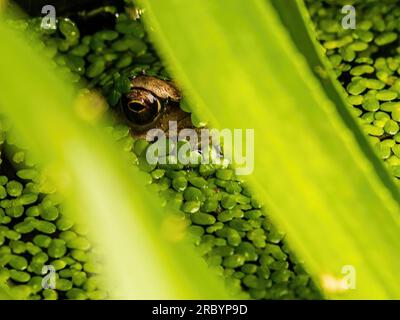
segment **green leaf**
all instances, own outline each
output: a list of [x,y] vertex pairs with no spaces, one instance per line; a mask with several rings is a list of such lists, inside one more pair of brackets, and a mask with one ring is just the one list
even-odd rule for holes
[[[148,28],[153,30],[152,35],[154,42],[190,101],[196,114],[208,120],[217,128],[255,128],[255,171],[249,178],[261,198],[265,200],[269,213],[287,233],[291,245],[300,258],[305,261],[307,269],[322,286],[327,296],[331,298],[400,298],[400,289],[397,283],[400,259],[397,255],[400,249],[399,207],[389,182],[382,178],[387,174],[361,140],[359,128],[344,119],[342,107],[324,88],[315,76],[289,36],[270,1],[209,0],[197,1],[175,0],[142,1]],[[347,270],[355,270],[356,287],[341,294],[335,288],[336,282],[329,279],[343,279]],[[355,269],[345,269],[348,265]]]

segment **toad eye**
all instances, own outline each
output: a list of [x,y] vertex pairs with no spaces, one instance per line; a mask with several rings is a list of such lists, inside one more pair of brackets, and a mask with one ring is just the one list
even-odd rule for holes
[[150,92],[143,89],[132,89],[131,91],[122,102],[122,106],[124,114],[129,121],[134,125],[141,126],[151,124],[161,113],[163,108],[160,100]]
[[157,122],[164,112],[167,105],[171,102],[179,102],[181,97],[179,91],[170,83],[154,77],[148,76],[139,76],[132,79],[131,84],[131,90],[122,98],[121,103],[122,111],[126,118],[131,124],[133,129],[137,131],[142,131],[156,125]]

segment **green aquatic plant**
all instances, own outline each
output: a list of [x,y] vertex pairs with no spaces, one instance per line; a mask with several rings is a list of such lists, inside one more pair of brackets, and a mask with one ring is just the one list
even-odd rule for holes
[[[324,285],[324,279],[339,278],[344,266],[349,265],[358,270],[356,289],[346,291],[346,297],[385,298],[399,296],[395,282],[399,261],[392,256],[399,244],[398,207],[397,198],[378,171],[372,170],[373,158],[366,155],[363,148],[371,148],[368,144],[361,146],[354,136],[361,136],[359,126],[349,126],[329,99],[279,20],[278,13],[270,1],[252,0],[244,5],[238,1],[201,2],[187,3],[182,0],[141,2],[146,10],[145,20],[154,30],[151,36],[158,49],[194,106],[193,111],[209,120],[212,126],[219,128],[255,128],[255,173],[249,177],[259,197],[266,200],[266,208],[273,219],[286,232],[295,252],[305,261],[307,271]],[[338,293],[327,284],[325,290],[328,297],[336,297]],[[282,11],[282,15],[296,14],[294,10]],[[176,18],[172,20],[168,18],[173,11]],[[372,257],[370,252],[380,253]],[[311,50],[321,50],[318,46]]]
[[367,5],[361,2],[357,2],[358,20],[356,30],[343,30],[334,18],[340,3],[332,3],[329,8],[322,9],[321,4],[315,4],[309,3],[309,8],[315,27],[317,38],[321,43],[336,75],[347,93],[347,102],[352,106],[348,109],[355,115],[374,146],[379,156],[383,160],[398,183],[399,161],[398,155],[399,127],[399,103],[398,98],[400,81],[398,77],[398,71],[400,64],[400,59],[397,35],[400,29],[396,22],[400,14],[396,2],[388,1],[383,4],[378,2],[371,2]]
[[[21,52],[33,52],[13,33],[2,25],[0,35],[10,41],[10,47],[3,55],[2,68],[15,74],[0,77],[1,88],[9,88],[0,99],[4,111],[34,158],[56,183],[66,202],[66,217],[86,222],[95,231],[90,242],[35,236],[32,243],[57,259],[92,242],[104,250],[106,283],[112,297],[136,298],[153,297],[208,298],[227,297],[220,282],[207,275],[214,272],[224,276],[231,293],[244,289],[253,298],[320,298],[319,285],[327,297],[338,297],[334,282],[339,283],[343,266],[351,266],[357,271],[357,288],[344,291],[343,298],[399,297],[394,281],[399,261],[392,256],[399,246],[397,190],[360,130],[343,108],[348,108],[332,73],[313,63],[322,57],[320,47],[311,41],[305,46],[287,35],[296,36],[295,24],[282,26],[279,16],[294,17],[301,27],[309,23],[302,1],[296,1],[285,9],[268,1],[253,0],[246,4],[236,1],[189,3],[178,0],[143,3],[144,14],[153,42],[189,101],[180,105],[186,111],[193,111],[192,120],[195,125],[207,123],[218,128],[254,128],[256,133],[256,162],[254,174],[245,179],[235,176],[233,167],[225,163],[215,166],[199,165],[188,168],[178,164],[150,165],[143,156],[149,143],[131,138],[127,126],[112,124],[108,130],[117,146],[94,125],[72,98],[76,95],[54,75],[55,69],[39,59],[32,64],[20,61]],[[90,88],[100,88],[113,107],[129,89],[129,77],[142,73],[170,78],[151,48],[141,24],[121,14],[114,30],[103,30],[79,40],[79,31],[71,20],[61,18],[59,32],[42,35],[45,51],[63,71],[68,80]],[[347,89],[352,95],[349,101],[375,111],[380,102],[395,99],[393,87],[385,91],[378,81],[356,79]],[[68,298],[86,298],[89,294],[71,285],[83,286],[82,272],[62,268],[59,273],[61,289],[70,292]],[[368,49],[355,38],[338,41],[333,31],[329,51],[344,46],[348,52],[338,52],[352,62],[351,50],[358,54]],[[6,263],[11,266],[14,280],[30,281],[23,271],[28,263],[16,254],[26,244],[13,242],[14,256]],[[52,221],[60,218],[53,209],[38,213],[39,221],[28,219],[40,233],[55,231]],[[361,66],[346,67],[336,73],[351,71],[350,76],[359,77],[378,71],[389,72],[366,59],[360,59]],[[374,124],[374,132],[397,136],[396,121],[380,113]],[[211,268],[207,269],[202,261],[186,247],[174,242],[185,237],[194,243]],[[19,182],[5,183],[4,194],[10,197],[21,197],[25,187]],[[33,85],[27,89],[24,97],[17,97],[18,79],[27,72]],[[376,36],[376,45],[384,46],[394,42],[392,34]],[[152,191],[158,191],[164,200],[160,205],[142,188],[146,183]],[[369,85],[380,91],[365,100],[359,96]],[[4,217],[25,215],[17,204]],[[309,7],[312,15],[324,14],[324,7]],[[87,273],[96,273],[96,264],[82,266]],[[11,158],[18,162],[22,155],[17,150]],[[33,81],[40,70],[44,82]],[[384,142],[387,147],[395,153],[395,144]],[[171,10],[175,11],[176,19],[170,20]],[[23,171],[29,181],[30,171]],[[331,20],[341,18],[332,13]],[[159,211],[163,202],[166,212]],[[254,195],[265,204],[263,208]],[[298,55],[299,50],[308,60]]]

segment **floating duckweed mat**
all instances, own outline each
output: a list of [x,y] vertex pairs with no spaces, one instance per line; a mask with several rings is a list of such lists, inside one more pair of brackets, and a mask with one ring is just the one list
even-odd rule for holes
[[[152,189],[160,194],[168,211],[173,211],[174,219],[187,226],[187,238],[194,243],[211,268],[226,278],[227,286],[233,291],[246,291],[249,297],[257,299],[285,299],[289,298],[312,299],[321,298],[320,292],[289,248],[286,242],[284,233],[275,229],[262,207],[242,180],[236,177],[231,167],[224,161],[219,165],[198,164],[188,167],[180,164],[150,165],[144,155],[149,143],[141,139],[134,140],[128,127],[119,123],[109,129],[114,138],[131,156],[132,162],[138,165],[141,170],[147,173],[148,180]],[[14,23],[21,29],[37,31],[48,54],[64,73],[69,74],[70,80],[90,89],[100,89],[111,107],[117,106],[122,96],[130,90],[130,78],[139,74],[153,75],[165,79],[169,77],[147,39],[146,35],[140,20],[134,20],[125,13],[121,13],[116,21],[114,29],[100,30],[94,34],[80,37],[81,32],[73,21],[67,18],[59,18],[57,30],[49,32],[39,28],[40,21],[36,19]],[[75,271],[67,272],[71,267],[61,266],[57,272],[62,284],[67,284],[63,289],[66,294],[58,294],[59,298],[103,298],[107,295],[91,283],[98,279],[91,274],[98,270],[88,270],[88,284],[74,281]],[[32,289],[33,284],[29,283],[23,287],[30,294],[30,298],[42,298],[38,284]],[[8,278],[10,263],[5,262],[2,269]],[[31,220],[25,210],[20,218]],[[83,261],[77,260],[71,263],[81,265]],[[193,117],[194,126],[201,125]],[[56,298],[58,290],[55,290],[51,297]],[[11,249],[10,255],[19,255]]]
[[[29,152],[23,150],[16,146],[14,136],[3,118],[0,123],[1,133],[0,188],[0,283],[10,287],[10,296],[20,299],[46,300],[63,299],[107,299],[107,292],[103,290],[99,274],[101,270],[101,256],[91,244],[87,237],[88,230],[81,225],[77,225],[63,214],[62,198],[55,192],[54,188],[44,175],[38,172],[29,156]],[[46,281],[45,275],[54,277],[55,282]],[[44,267],[51,264],[53,271]]]
[[386,164],[398,184],[400,176],[400,135],[399,131],[400,113],[400,49],[398,35],[400,28],[400,9],[397,1],[352,1],[356,11],[356,29],[344,29],[341,24],[343,1],[312,1],[306,0],[316,31],[316,36],[323,47],[340,82],[348,94],[347,100],[353,113],[368,136],[380,157]]

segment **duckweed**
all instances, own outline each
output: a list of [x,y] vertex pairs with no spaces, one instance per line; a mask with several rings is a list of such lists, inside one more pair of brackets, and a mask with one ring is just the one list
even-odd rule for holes
[[213,215],[205,213],[199,212],[198,213],[194,213],[191,217],[192,222],[197,224],[200,225],[212,225],[216,222],[216,218]]
[[[56,194],[48,195],[40,191],[40,188],[35,185],[40,181],[40,173],[33,167],[28,166],[25,161],[18,158],[18,170],[16,176],[21,180],[10,180],[5,176],[0,176],[0,195],[2,199],[0,211],[0,281],[8,283],[13,291],[28,299],[89,298],[89,294],[82,288],[91,277],[95,276],[98,268],[92,267],[89,274],[85,271],[80,270],[84,267],[78,265],[78,261],[86,261],[92,256],[90,242],[82,236],[78,237],[75,232],[75,226],[69,218],[63,216],[59,206],[60,200]],[[52,265],[57,272],[56,289],[52,290],[42,288],[42,267],[47,264]],[[80,269],[74,279],[75,270],[70,275],[73,281],[61,279],[68,265],[72,268]],[[66,246],[67,241],[72,247],[83,249],[79,251]],[[14,152],[19,152],[17,147],[13,146]],[[106,293],[102,291],[102,296],[107,297]],[[92,293],[91,297],[101,296]],[[76,230],[85,233],[82,228]],[[11,157],[13,162],[16,158]],[[66,294],[72,290],[72,293]]]
[[[199,252],[205,259],[210,266],[221,268],[229,284],[238,290],[244,289],[254,298],[320,298],[319,292],[313,283],[300,266],[293,254],[288,251],[284,238],[284,234],[272,228],[271,223],[266,219],[262,206],[252,195],[248,188],[236,177],[233,169],[222,165],[200,164],[196,166],[155,167],[146,169],[153,178],[152,184],[158,185],[160,194],[169,204],[174,203],[185,215],[191,224],[187,230],[187,239],[197,246]],[[142,155],[148,144],[140,139],[135,142],[134,149],[135,154]],[[268,289],[279,284],[281,289],[273,290]],[[89,264],[85,263],[84,270],[88,271]],[[300,277],[304,282],[296,281]],[[249,287],[258,291],[249,291]]]
[[[348,101],[352,106],[353,113],[359,120],[366,134],[370,136],[378,154],[389,168],[398,183],[398,158],[399,150],[397,146],[400,141],[396,137],[399,131],[400,113],[400,81],[399,77],[400,57],[400,47],[398,41],[399,26],[396,22],[400,17],[400,13],[395,2],[368,2],[356,0],[353,5],[357,7],[357,29],[329,28],[326,21],[333,21],[332,24],[336,25],[341,22],[340,10],[343,3],[333,0],[325,7],[325,1],[318,2],[307,0],[307,4],[317,31],[317,38],[325,48],[329,49],[326,53],[339,80],[349,95]],[[352,50],[355,55],[354,59],[346,59],[345,49]],[[366,44],[360,46],[360,41]],[[335,43],[341,46],[330,45]]]

